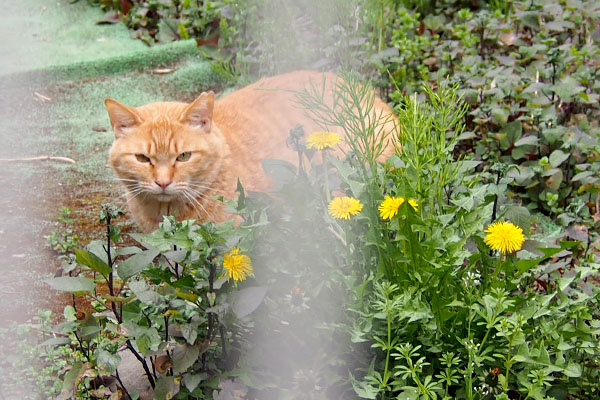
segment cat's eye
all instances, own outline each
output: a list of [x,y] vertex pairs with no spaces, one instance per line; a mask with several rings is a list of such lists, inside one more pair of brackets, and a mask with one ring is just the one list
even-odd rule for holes
[[185,162],[189,160],[191,156],[191,152],[184,152],[180,154],[179,154],[176,160],[180,162]]
[[143,154],[135,154],[137,161],[144,163],[149,163],[151,162],[150,158]]

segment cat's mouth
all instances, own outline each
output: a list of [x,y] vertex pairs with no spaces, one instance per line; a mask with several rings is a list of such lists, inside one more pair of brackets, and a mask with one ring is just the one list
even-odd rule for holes
[[162,202],[170,202],[175,196],[170,194],[162,193],[160,194],[155,194],[155,197],[157,201]]

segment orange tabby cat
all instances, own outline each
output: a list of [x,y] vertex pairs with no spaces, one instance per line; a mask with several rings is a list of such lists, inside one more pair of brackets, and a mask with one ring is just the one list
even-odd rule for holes
[[[238,177],[247,191],[268,191],[272,186],[273,181],[264,174],[261,164],[261,159],[278,159],[297,163],[297,153],[286,145],[286,138],[290,130],[300,123],[308,134],[322,129],[305,116],[304,112],[295,105],[293,91],[301,90],[311,81],[319,85],[327,78],[327,99],[331,100],[331,86],[338,76],[309,71],[299,71],[260,80],[215,102],[213,92],[203,93],[191,104],[172,102],[151,103],[137,108],[129,107],[109,98],[105,101],[115,135],[115,139],[109,153],[110,164],[126,187],[129,210],[142,229],[147,232],[156,229],[163,216],[176,214],[179,220],[192,218],[204,221],[222,221],[231,217],[224,211],[224,205],[212,197],[218,194],[233,200]],[[391,115],[391,109],[380,99],[375,100],[375,110]],[[394,151],[389,145],[385,157]],[[386,126],[386,131],[390,132],[393,126]]]

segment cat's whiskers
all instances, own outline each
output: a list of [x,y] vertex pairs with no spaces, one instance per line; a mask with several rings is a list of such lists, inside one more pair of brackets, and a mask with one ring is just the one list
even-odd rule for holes
[[183,191],[180,192],[183,198],[183,202],[182,200],[183,205],[187,205],[192,207],[196,215],[201,216],[201,211],[198,207],[193,200],[194,200],[187,192]]
[[116,177],[115,180],[123,182],[132,182],[137,183],[140,182],[136,179],[124,178]]
[[[141,194],[147,195],[147,192],[142,188],[137,188],[133,190],[132,190],[125,194],[126,198],[126,205],[129,205],[130,202]],[[130,197],[127,197],[128,194],[133,196]]]
[[217,193],[225,193],[225,191],[208,186],[206,186],[201,184],[193,183],[187,183],[187,184],[189,187],[198,191],[202,190],[202,192],[207,191],[211,191]]
[[207,211],[200,201],[195,197],[193,192],[191,192],[189,188],[182,190],[182,193],[191,201],[192,205],[198,214],[201,214],[196,206],[196,205],[200,207],[204,212],[204,213],[208,218],[208,220],[214,220],[213,215]]

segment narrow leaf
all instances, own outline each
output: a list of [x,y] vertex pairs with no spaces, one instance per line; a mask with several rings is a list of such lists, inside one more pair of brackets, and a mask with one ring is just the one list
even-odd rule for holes
[[118,270],[118,275],[122,280],[126,280],[135,275],[141,272],[148,267],[159,253],[158,249],[153,249],[151,250],[147,250],[140,253],[134,255],[124,261],[120,263]]
[[76,263],[84,265],[101,274],[105,276],[109,275],[112,269],[101,259],[93,253],[89,251],[81,249],[75,249]]
[[95,288],[95,282],[89,278],[79,277],[60,277],[56,278],[46,279],[45,282],[49,285],[56,290],[70,292],[93,292]]

